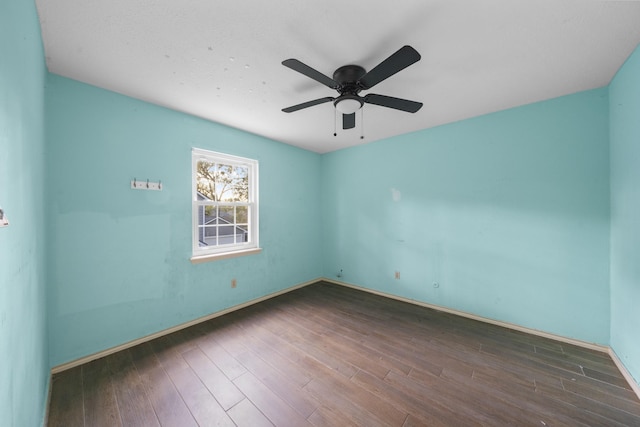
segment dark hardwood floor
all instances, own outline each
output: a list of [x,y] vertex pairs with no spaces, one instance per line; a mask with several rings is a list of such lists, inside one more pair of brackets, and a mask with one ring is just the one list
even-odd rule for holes
[[640,426],[640,402],[607,354],[451,315],[332,284],[318,283],[55,375],[53,379],[49,426],[274,426],[538,426]]

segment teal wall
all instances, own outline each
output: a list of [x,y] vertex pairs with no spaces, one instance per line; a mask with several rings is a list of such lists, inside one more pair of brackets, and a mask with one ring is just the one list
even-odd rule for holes
[[610,278],[611,292],[611,346],[640,385],[640,211],[640,46],[618,72],[610,86],[610,136],[611,158],[611,274]]
[[[324,275],[333,278],[343,269],[343,281],[384,292],[572,338],[606,345],[609,341],[609,206],[608,91],[604,88],[555,99],[327,154],[322,159],[324,246]],[[394,271],[400,271],[400,280],[394,280]]]
[[[565,336],[612,346],[637,381],[640,377],[639,315],[640,275],[636,254],[640,243],[640,167],[640,54],[637,50],[618,73],[611,86],[327,154],[322,156],[46,73],[35,4],[17,1],[0,3],[0,201],[12,223],[0,231],[0,425],[36,426],[43,422],[48,384],[49,368],[324,275],[333,279],[341,268],[345,282]],[[191,265],[190,152],[192,146],[259,159],[261,176],[261,254],[195,265]],[[163,180],[163,192],[134,191],[128,187],[131,178]],[[230,289],[230,279],[238,279],[238,288]]]
[[0,426],[39,426],[43,421],[49,375],[46,317],[45,264],[44,260],[45,236],[43,211],[47,210],[43,200],[44,160],[44,90],[45,66],[39,26],[34,1],[1,1],[0,6],[0,204],[5,210],[10,221],[9,227],[0,228]]
[[[321,262],[319,197],[320,155],[53,75],[49,75],[47,81],[47,134],[49,173],[47,179],[47,220],[50,225],[49,270],[51,288],[49,302],[51,364],[58,365],[265,295],[321,277]],[[260,170],[260,243],[264,250],[259,254],[195,265],[191,265],[191,147],[207,149],[257,159]],[[130,190],[132,178],[162,180],[163,192]],[[237,278],[238,288],[231,289],[231,278]]]

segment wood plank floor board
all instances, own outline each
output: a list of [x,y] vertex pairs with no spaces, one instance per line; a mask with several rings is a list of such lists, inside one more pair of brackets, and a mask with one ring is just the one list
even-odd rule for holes
[[426,343],[421,343],[420,348],[432,359],[450,370],[467,371],[470,377],[472,372],[481,369],[490,370],[504,377],[509,381],[513,381],[517,384],[518,382],[523,381],[534,387],[536,381],[547,382],[552,385],[561,386],[560,379],[529,367],[522,367],[519,363],[515,363],[509,358],[502,357],[499,355],[489,355],[478,352],[458,352],[451,350],[448,346],[443,346],[436,340]]
[[197,427],[197,423],[193,417],[173,383],[160,363],[150,343],[144,343],[130,349],[133,363],[139,375],[148,397],[161,425],[166,426]]
[[188,328],[169,334],[168,337],[172,342],[172,346],[176,352],[183,353],[188,351],[196,347],[202,334],[199,328],[197,327]]
[[362,345],[353,345],[356,343],[361,343],[361,341],[354,341],[353,337],[349,334],[344,332],[344,328],[336,328],[335,321],[332,328],[326,327],[319,334],[307,335],[318,329],[318,326],[323,324],[310,316],[303,316],[298,313],[292,313],[289,317],[277,316],[280,325],[284,325],[288,322],[291,322],[291,315],[295,320],[296,327],[306,329],[308,332],[301,335],[304,340],[314,342],[316,346],[336,357],[340,358],[359,369],[363,369],[382,378],[385,376],[390,369],[400,369],[407,372],[411,369],[408,365],[399,367],[397,361],[387,360],[382,353],[373,348]]
[[[515,345],[518,343],[530,344],[536,347],[540,347],[559,352],[563,352],[564,347],[570,345],[566,343],[548,339],[540,336],[533,336],[525,332],[517,330],[505,328],[497,325],[488,325],[486,333],[487,338],[504,342],[511,342]],[[597,352],[599,354],[603,354],[605,353]],[[588,351],[593,351],[591,350],[584,349]]]
[[613,421],[605,417],[591,413],[576,411],[565,402],[548,398],[527,388],[505,387],[504,382],[500,378],[481,372],[475,372],[473,378],[474,381],[492,388],[495,395],[501,399],[512,403],[518,406],[526,406],[539,416],[542,421],[546,420],[545,423],[550,424],[549,420],[554,420],[554,423],[560,423],[567,426],[574,426],[581,425],[585,426],[598,425],[604,426],[616,424]]
[[269,331],[265,330],[258,326],[252,326],[263,335],[254,337],[250,335],[245,334],[245,329],[239,328],[235,336],[228,340],[223,339],[219,341],[238,361],[248,352],[265,361],[274,369],[284,376],[297,387],[301,388],[309,382],[313,376],[317,368],[306,355],[298,351],[287,342],[283,340]]
[[569,379],[562,378],[563,384],[569,381],[580,386],[585,387],[585,389],[593,389],[599,393],[603,393],[609,396],[627,400],[627,401],[635,403],[640,403],[635,393],[628,388],[620,387],[619,386],[598,380],[585,375],[586,376],[575,376]]
[[118,427],[123,425],[120,416],[115,393],[111,380],[111,375],[109,367],[105,359],[101,358],[88,363],[82,366],[84,398],[84,424],[99,427]]
[[403,390],[394,387],[388,383],[363,371],[356,374],[351,380],[359,386],[392,402],[400,409],[404,411],[414,418],[413,423],[421,422],[433,426],[447,426],[458,425],[471,427],[478,426],[482,425],[475,420],[457,412],[453,411],[433,400],[418,399],[415,395],[405,393]]
[[584,366],[583,367],[583,371],[586,377],[593,379],[622,388],[626,390],[631,391],[631,389],[628,383],[623,376],[616,374],[604,373],[602,369],[594,369]]
[[[310,342],[331,360],[337,359],[346,363],[339,371],[344,372],[346,376],[351,376],[356,372],[363,369],[382,378],[386,375],[390,368],[376,359],[372,352],[368,352],[364,346],[356,346],[350,341],[343,339],[343,337],[328,330],[318,333],[313,332],[314,327],[317,323],[295,316],[295,324],[303,331],[291,333],[299,337],[305,342]],[[282,324],[286,324],[285,319],[278,318],[278,322]],[[281,338],[292,341],[290,336],[285,335]]]
[[289,427],[299,427],[310,426],[310,423],[300,414],[251,373],[251,372],[247,372],[233,381],[236,385],[253,404],[257,408],[275,425]]
[[548,373],[561,379],[570,379],[583,375],[583,374],[580,368],[572,365],[570,371],[556,365],[558,363],[548,364],[543,360],[533,357],[529,357],[528,355],[506,349],[502,349],[494,346],[483,346],[481,352],[498,358],[507,359],[513,364],[518,365],[526,369],[530,369],[534,372],[539,371]]
[[387,400],[379,397],[365,389],[360,388],[357,384],[339,375],[328,375],[314,379],[304,387],[309,390],[319,399],[329,391],[338,396],[353,406],[357,406],[368,412],[378,419],[386,425],[401,425],[406,418],[407,413],[397,408]]
[[325,406],[319,406],[308,418],[309,422],[316,427],[333,427],[337,426],[352,427],[359,427],[363,425],[357,420],[350,416],[349,413],[344,414],[339,412],[334,408],[329,408]]
[[277,335],[270,332],[265,332],[265,339],[261,341],[267,345],[274,356],[269,356],[269,362],[276,361],[277,365],[276,367],[284,372],[291,370],[298,371],[302,380],[300,385],[305,385],[320,373],[331,371],[331,367],[319,360],[312,354],[307,353],[293,342],[288,341]]
[[272,391],[304,417],[306,418],[312,414],[320,405],[316,399],[302,388],[306,383],[301,385],[295,384],[265,361],[260,358],[248,353],[238,355],[238,359],[246,366],[248,370],[262,382]]
[[129,350],[124,350],[105,357],[111,372],[112,382],[123,426],[135,426],[139,425],[150,426],[159,426],[160,424],[146,392],[145,388],[134,365]]
[[442,352],[426,350],[426,347],[416,346],[416,342],[410,343],[394,341],[390,343],[380,342],[378,345],[380,349],[387,352],[391,352],[405,364],[412,366],[412,370],[417,369],[427,371],[435,375],[439,375],[445,367],[449,367],[453,369],[457,369],[468,372],[470,376],[474,368],[462,360],[450,357]]
[[[536,345],[534,354],[539,355],[540,359],[544,360],[548,363],[575,372],[584,372],[589,371],[591,377],[600,379],[606,382],[630,389],[628,384],[618,369],[609,356],[605,353],[597,352],[587,349],[580,349],[575,346],[568,344],[564,344],[560,350],[554,349],[550,349],[545,346]],[[549,362],[555,359],[557,363]]]
[[[366,354],[368,359],[376,360],[382,366],[387,370],[398,370],[406,375],[412,367],[402,362],[389,353],[379,351],[376,340],[369,334],[363,334],[341,324],[339,319],[332,316],[333,313],[329,310],[324,309],[322,316],[317,312],[320,310],[314,310],[313,306],[303,306],[306,308],[301,312],[306,314],[306,318],[311,320],[316,324],[322,325],[330,329],[330,332],[326,333],[327,337],[333,339],[340,338],[339,343],[336,339],[335,345],[356,347]],[[296,312],[296,319],[299,319],[298,315],[303,315]]]
[[[324,378],[319,379],[315,379],[305,386],[305,390],[315,396],[317,400],[321,402],[324,407],[329,408],[333,411],[342,414],[343,417],[360,426],[389,426],[389,424],[378,417],[366,408],[349,401],[346,397],[340,394],[334,389],[332,384]],[[341,376],[338,380],[332,381],[350,381]]]
[[[636,426],[640,425],[640,419],[627,412],[562,389],[545,385],[539,385],[536,389],[536,393],[539,393],[558,402],[565,402],[573,408],[574,413],[588,416],[593,420],[592,425],[614,426]],[[596,421],[604,419],[603,422]]]
[[274,426],[264,414],[250,402],[250,400],[246,398],[228,410],[228,413],[238,427],[270,427]]
[[[457,425],[458,424],[441,424],[434,422],[426,422],[416,417],[411,414],[409,414],[402,427],[432,427]],[[464,424],[459,424],[460,426]]]
[[230,379],[226,377],[222,371],[198,348],[193,348],[181,355],[222,407],[227,410],[240,402],[245,396]]
[[606,389],[606,385],[601,387],[599,386],[594,387],[594,384],[586,384],[584,379],[577,379],[573,381],[562,380],[563,388],[568,391],[625,411],[640,418],[640,403],[633,400],[631,396],[628,398],[618,396],[611,393]]
[[415,369],[408,377],[412,380],[417,381],[422,385],[426,385],[431,389],[437,391],[444,389],[439,398],[455,403],[464,401],[467,408],[477,414],[482,414],[481,416],[490,418],[502,425],[535,425],[541,421],[527,406],[527,402],[523,402],[519,405],[506,401],[492,388],[477,382],[469,375],[465,375],[445,368],[437,380],[428,375],[424,375]]
[[[552,373],[545,369],[538,369],[536,365],[531,364],[522,359],[514,358],[513,355],[491,354],[485,353],[481,351],[479,354],[465,354],[465,359],[474,364],[475,369],[480,369],[484,368],[493,369],[500,371],[505,375],[512,375],[517,378],[521,378],[531,380],[534,384],[543,383],[557,387],[562,387],[561,378],[555,373],[559,372],[554,368]],[[564,371],[560,371],[564,377],[573,377],[573,375]]]
[[49,426],[55,427],[78,426],[84,425],[84,404],[82,370],[82,366],[78,366],[65,371],[65,375],[54,376],[52,380],[52,387],[53,391],[50,399],[49,422]]
[[[478,381],[475,375],[470,378],[445,370],[440,377],[460,388],[458,391],[465,401],[470,401],[470,396],[479,395],[492,396],[484,402],[480,402],[478,408],[494,418],[496,413],[504,414],[512,419],[506,425],[551,425],[569,427],[575,427],[580,425],[553,406],[541,404],[534,399],[534,391],[519,391],[514,387],[510,387],[510,393],[504,393],[499,382],[488,382]],[[513,396],[520,396],[519,400]]]
[[198,347],[205,353],[210,360],[214,361],[217,367],[231,380],[232,380],[240,376],[246,372],[246,368],[235,358],[230,354],[214,339],[209,339],[209,335],[204,335],[198,343]]
[[608,354],[402,302],[329,283],[316,283],[282,295],[54,375],[49,420],[49,426],[233,426],[437,426],[640,426],[640,402]]
[[498,399],[522,410],[526,410],[534,422],[539,419],[541,423],[550,424],[552,419],[554,424],[570,426],[579,424],[579,419],[575,417],[576,413],[573,411],[565,411],[566,406],[560,402],[555,402],[537,395],[528,385],[522,384],[518,386],[517,382],[512,383],[506,380],[504,376],[496,375],[495,371],[489,372],[478,370],[473,373],[471,382],[465,379],[461,383],[471,391],[480,393],[485,392],[489,392]]
[[338,371],[343,375],[349,378],[357,372],[358,368],[344,359],[333,354],[321,345],[319,336],[296,329],[290,329],[281,335],[281,338],[287,341],[300,350],[331,369]]
[[601,362],[596,360],[588,360],[565,353],[560,354],[537,348],[535,353],[546,355],[544,356],[554,358],[573,364],[582,368],[582,372],[587,376],[596,379],[625,388],[630,389],[628,384],[615,365],[610,359],[608,363]]
[[527,360],[541,365],[554,367],[565,371],[574,375],[583,375],[584,373],[581,365],[569,361],[563,360],[538,353],[530,352],[524,352],[505,347],[492,344],[487,344],[482,346],[482,352],[496,355],[497,354],[509,354],[520,359],[527,359]]
[[[509,425],[503,416],[494,417],[488,414],[483,410],[478,410],[477,405],[462,399],[463,396],[456,395],[455,390],[447,388],[447,382],[439,377],[429,381],[436,381],[429,383],[422,383],[419,378],[412,378],[407,376],[403,376],[394,372],[390,372],[385,381],[391,386],[426,403],[430,407],[444,407],[446,411],[456,413],[465,418],[471,419],[482,425]],[[485,396],[485,404],[492,396]]]
[[179,353],[172,345],[172,341],[167,337],[161,337],[151,343],[160,363],[171,379],[197,423],[201,426],[210,426],[231,427],[235,425],[226,412]]
[[524,353],[508,348],[492,345],[483,345],[480,352],[484,362],[490,363],[502,369],[513,372],[527,372],[533,375],[533,379],[537,381],[545,381],[552,385],[556,385],[560,379],[571,379],[583,374],[583,372],[580,365],[569,363],[563,363],[555,361],[551,363],[546,363],[550,359],[545,356],[542,358],[536,357],[535,353],[526,352]]

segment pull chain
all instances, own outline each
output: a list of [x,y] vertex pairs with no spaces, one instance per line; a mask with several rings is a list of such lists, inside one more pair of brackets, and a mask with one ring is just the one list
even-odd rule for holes
[[337,117],[338,113],[336,109],[334,109],[334,131],[333,136],[336,137],[337,135]]
[[364,108],[362,108],[360,109],[361,113],[361,134],[360,139],[364,139]]

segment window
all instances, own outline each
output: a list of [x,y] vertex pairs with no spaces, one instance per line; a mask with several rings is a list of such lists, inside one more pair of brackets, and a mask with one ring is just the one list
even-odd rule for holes
[[192,191],[193,213],[193,252],[192,263],[216,258],[247,254],[259,251],[258,242],[258,161],[194,148],[192,152]]

